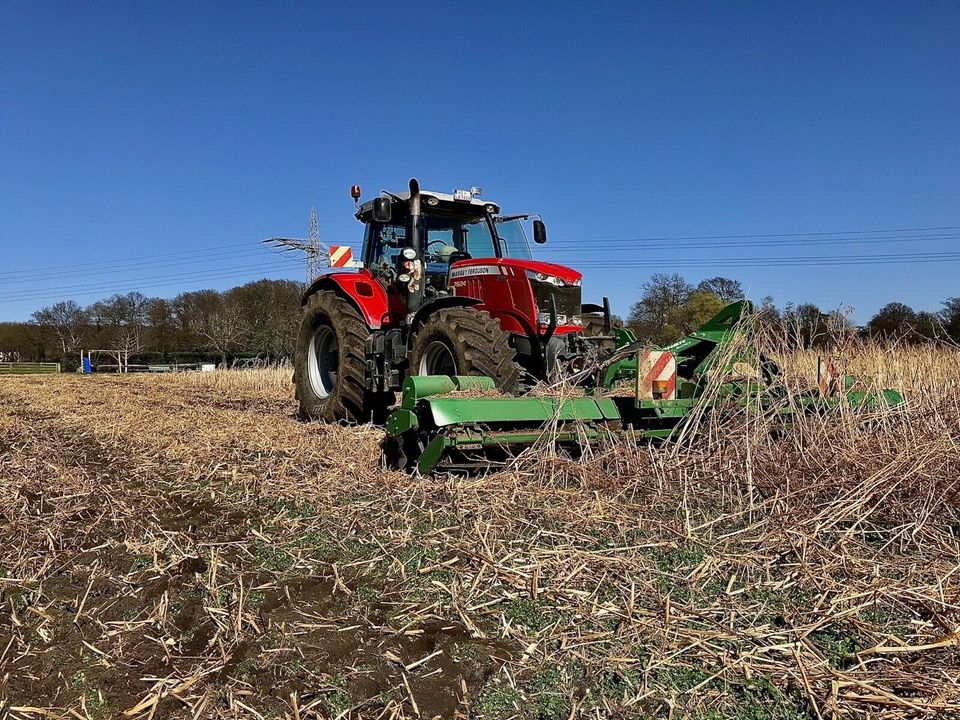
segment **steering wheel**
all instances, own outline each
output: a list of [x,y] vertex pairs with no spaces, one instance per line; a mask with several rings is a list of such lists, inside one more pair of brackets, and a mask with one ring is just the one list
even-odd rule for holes
[[426,246],[428,248],[432,245],[439,243],[444,245],[448,245],[447,244],[445,240],[441,238],[442,239],[436,239],[428,242]]

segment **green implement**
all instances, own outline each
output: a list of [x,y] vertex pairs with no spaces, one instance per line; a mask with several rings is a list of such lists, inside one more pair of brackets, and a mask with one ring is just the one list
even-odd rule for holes
[[616,349],[595,368],[585,387],[557,389],[556,394],[519,397],[496,395],[494,381],[487,377],[412,376],[404,382],[401,406],[388,417],[384,447],[386,459],[391,466],[427,474],[438,469],[484,469],[503,464],[523,448],[539,442],[555,443],[576,451],[598,438],[627,437],[644,440],[666,440],[678,433],[680,429],[718,406],[773,413],[787,425],[795,414],[825,413],[842,408],[862,410],[900,404],[904,400],[895,390],[869,391],[850,390],[855,380],[847,377],[844,390],[821,382],[821,390],[790,394],[779,380],[781,369],[755,346],[751,323],[752,307],[746,300],[729,305],[695,332],[664,348],[643,347],[628,330],[618,331]]

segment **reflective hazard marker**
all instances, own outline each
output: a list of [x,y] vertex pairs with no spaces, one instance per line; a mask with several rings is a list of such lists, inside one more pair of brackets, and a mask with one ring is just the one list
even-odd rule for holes
[[824,396],[833,396],[840,392],[841,388],[841,378],[840,374],[836,368],[831,357],[818,356],[818,368],[817,372],[819,389]]
[[352,260],[352,250],[350,246],[330,246],[329,255],[329,267],[348,267]]
[[658,350],[648,350],[639,352],[637,374],[637,399],[658,399],[671,400],[676,398],[676,385],[677,373],[675,356],[670,352]]

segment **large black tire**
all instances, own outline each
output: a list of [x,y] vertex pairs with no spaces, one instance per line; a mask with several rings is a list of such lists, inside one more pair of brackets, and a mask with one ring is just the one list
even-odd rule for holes
[[417,332],[410,353],[410,375],[479,375],[491,377],[500,391],[511,394],[518,392],[520,369],[515,360],[515,350],[510,346],[509,335],[489,313],[468,307],[454,307],[439,310],[432,314]]
[[371,419],[381,420],[390,401],[386,394],[369,392],[366,387],[366,346],[369,330],[362,317],[351,303],[330,291],[320,291],[310,297],[302,312],[294,356],[294,381],[300,416],[305,419],[327,421],[367,422]]

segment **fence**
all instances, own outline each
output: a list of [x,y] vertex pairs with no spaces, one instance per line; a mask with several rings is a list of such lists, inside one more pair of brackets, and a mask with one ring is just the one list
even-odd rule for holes
[[59,363],[41,363],[19,362],[0,362],[0,375],[19,374],[37,374],[58,373],[62,370]]

